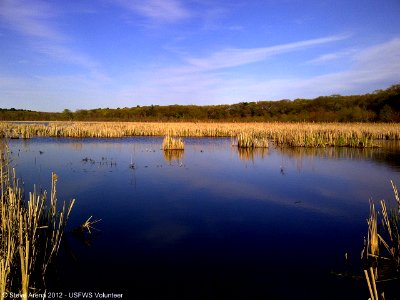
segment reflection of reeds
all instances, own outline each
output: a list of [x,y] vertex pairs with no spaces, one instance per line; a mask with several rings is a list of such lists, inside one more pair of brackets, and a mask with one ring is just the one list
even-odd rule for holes
[[237,148],[239,157],[242,160],[253,160],[258,157],[263,158],[268,154],[268,149],[266,148],[243,148],[239,147]]
[[22,192],[15,175],[15,170],[10,168],[8,152],[0,151],[1,160],[0,165],[1,180],[0,185],[1,192],[0,211],[0,299],[4,299],[7,291],[18,291],[27,298],[29,290],[36,287],[44,276],[49,264],[58,251],[67,221],[74,203],[73,199],[69,205],[63,204],[61,211],[57,210],[56,186],[57,178],[56,174],[52,174],[52,189],[48,200],[46,192],[39,194],[35,190],[29,194],[29,200],[24,203]]
[[[392,188],[396,199],[395,207],[388,211],[385,200],[380,200],[381,208],[380,214],[376,212],[374,204],[370,201],[370,216],[368,220],[368,239],[363,252],[366,250],[367,256],[366,256],[368,268],[371,271],[369,276],[367,270],[364,271],[369,288],[371,299],[379,300],[376,284],[378,282],[378,278],[382,281],[397,279],[400,274],[400,233],[399,229],[400,211],[400,200],[397,188],[391,180]],[[379,231],[378,224],[382,224]]]
[[162,145],[162,149],[165,150],[183,150],[184,148],[184,144],[181,138],[176,138],[169,135],[166,135],[164,139]]
[[164,153],[164,159],[169,162],[174,161],[178,161],[178,162],[182,160],[183,159],[184,151],[180,150],[165,150]]
[[375,140],[400,140],[400,124],[396,123],[385,124],[369,123],[194,123],[184,122],[180,123],[132,122],[48,122],[48,124],[19,124],[0,122],[0,130],[4,135],[27,138],[35,136],[66,137],[73,137],[77,138],[90,137],[106,138],[132,136],[164,136],[169,135],[183,137],[236,137],[242,133],[252,135],[260,139],[269,139],[279,146],[302,147],[324,147],[328,146],[362,148],[375,147]]
[[353,148],[341,147],[315,148],[295,147],[286,147],[284,148],[279,148],[279,152],[286,156],[293,158],[317,157],[333,159],[352,159],[356,160],[369,159],[374,159],[374,154],[379,153],[373,149],[369,148],[357,149]]

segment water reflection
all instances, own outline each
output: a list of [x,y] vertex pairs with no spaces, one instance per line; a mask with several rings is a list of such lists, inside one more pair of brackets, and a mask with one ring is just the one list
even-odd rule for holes
[[239,159],[246,161],[250,161],[249,160],[253,161],[256,159],[254,158],[259,158],[264,159],[268,154],[268,148],[237,148],[238,155]]
[[77,150],[77,151],[82,150],[83,146],[83,143],[81,142],[72,142],[74,143],[70,143],[69,145],[72,149]]
[[[284,175],[285,161],[288,159],[295,162],[298,171],[301,171],[304,164],[308,165],[312,163],[313,159],[317,158],[321,159],[338,160],[353,160],[358,161],[368,160],[380,164],[386,164],[398,172],[400,169],[400,141],[377,141],[379,148],[359,148],[337,147],[316,148],[296,147],[275,147],[273,151],[274,153],[276,151],[281,154],[281,161],[280,166],[281,174]],[[262,148],[238,148],[234,147],[234,152],[236,152],[240,160],[247,161],[254,161],[257,159],[266,159],[272,149]]]
[[174,162],[174,161],[178,162],[178,163],[182,161],[184,156],[184,150],[165,150],[163,151],[164,159],[168,162]]
[[336,159],[372,159],[374,154],[379,149],[374,149],[368,148],[362,149],[342,147],[313,148],[297,147],[284,147],[278,149],[283,155],[288,156],[292,158],[317,157],[323,158]]
[[[59,290],[96,289],[127,290],[126,299],[140,298],[147,299],[190,299],[198,297],[201,290],[203,299],[235,298],[284,299],[308,297],[308,299],[326,299],[326,290],[333,291],[332,299],[352,294],[341,283],[332,282],[331,271],[340,267],[344,253],[349,253],[349,257],[359,257],[367,227],[365,220],[368,215],[368,199],[392,198],[389,180],[399,175],[394,166],[399,167],[400,154],[396,146],[377,149],[326,148],[322,149],[295,148],[241,149],[232,146],[229,139],[185,139],[185,151],[160,151],[162,138],[89,139],[88,140],[36,138],[28,141],[18,140],[9,143],[16,155],[19,149],[27,150],[14,156],[18,173],[24,179],[27,192],[41,177],[45,183],[54,170],[60,177],[58,189],[60,199],[76,198],[77,202],[70,220],[70,226],[78,226],[90,216],[104,220],[97,226],[103,231],[92,239],[66,237],[77,261],[73,261],[67,256],[62,256]],[[355,299],[366,299],[360,289],[355,289]],[[309,293],[309,281],[313,282],[313,297]]]
[[303,165],[304,161],[309,161],[315,158],[320,158],[332,160],[369,160],[381,164],[385,164],[393,168],[398,172],[400,169],[400,141],[381,141],[378,148],[365,148],[361,149],[357,148],[337,147],[317,148],[290,147],[284,148],[277,148],[284,156],[295,160],[299,168]]

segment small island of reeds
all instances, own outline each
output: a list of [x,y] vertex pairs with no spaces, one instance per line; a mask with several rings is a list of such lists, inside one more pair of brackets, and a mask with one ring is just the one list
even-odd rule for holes
[[240,133],[237,137],[237,146],[240,148],[268,148],[269,145],[268,140],[266,137],[259,137],[254,134],[250,133]]
[[176,138],[169,135],[167,135],[164,139],[162,145],[162,149],[165,150],[184,150],[184,143],[181,138]]

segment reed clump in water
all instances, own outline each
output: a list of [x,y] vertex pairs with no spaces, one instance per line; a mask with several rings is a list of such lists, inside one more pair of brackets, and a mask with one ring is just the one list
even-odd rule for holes
[[237,136],[237,146],[240,148],[268,148],[269,145],[268,140],[266,137],[260,137],[253,133],[249,133],[243,132]]
[[11,292],[24,294],[27,300],[29,292],[44,285],[44,277],[50,263],[58,251],[67,221],[74,204],[74,199],[68,205],[64,202],[61,210],[57,210],[56,184],[58,179],[56,174],[52,173],[52,187],[49,199],[46,192],[39,194],[35,190],[29,194],[29,199],[25,201],[20,187],[16,178],[15,169],[10,168],[10,159],[7,151],[2,150],[0,154],[0,187],[1,191],[0,210],[0,299],[4,300],[5,294]]
[[368,236],[363,253],[366,253],[366,257],[367,269],[364,271],[371,297],[372,300],[384,299],[384,293],[378,295],[377,283],[385,282],[395,280],[399,280],[400,272],[400,230],[399,226],[400,214],[400,199],[396,185],[391,180],[391,183],[395,198],[395,204],[389,211],[384,200],[380,200],[381,211],[377,212],[374,205],[370,200],[370,215],[368,219]]
[[165,150],[184,150],[184,143],[181,138],[177,138],[170,136],[172,135],[166,135],[164,139],[162,145],[162,149]]

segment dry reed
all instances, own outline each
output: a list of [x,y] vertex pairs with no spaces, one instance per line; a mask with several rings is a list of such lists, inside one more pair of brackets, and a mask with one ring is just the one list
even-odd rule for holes
[[165,150],[184,150],[184,143],[181,138],[176,138],[169,135],[166,135],[164,139],[162,145],[162,149]]
[[1,178],[0,187],[1,191],[0,212],[0,299],[3,300],[5,295],[10,292],[19,293],[27,298],[31,289],[37,288],[44,284],[43,280],[49,264],[58,251],[67,221],[74,203],[73,199],[67,206],[64,202],[61,210],[57,210],[56,185],[57,177],[54,173],[52,176],[52,189],[48,200],[46,192],[39,194],[35,190],[29,194],[29,200],[24,201],[22,191],[16,178],[15,171],[10,165],[10,158],[5,145],[0,152],[0,174]]
[[82,233],[86,231],[90,234],[92,233],[92,230],[97,230],[93,225],[101,221],[101,219],[96,220],[92,221],[92,216],[90,216],[86,221],[77,228],[76,227],[75,232],[79,232]]
[[[372,299],[379,300],[376,283],[380,281],[395,280],[400,274],[400,233],[399,229],[400,211],[400,200],[397,188],[392,180],[391,183],[395,198],[395,204],[393,208],[388,210],[385,200],[380,201],[381,210],[377,214],[374,204],[370,200],[370,215],[368,221],[368,237],[367,242],[363,251],[367,253],[366,258],[368,267],[370,271],[370,275],[368,277],[368,271],[364,270],[370,293]],[[380,228],[378,224],[381,224]]]
[[377,227],[377,214],[375,209],[375,205],[370,200],[370,216],[367,222],[368,224],[368,233],[367,246],[368,244],[367,252],[367,256],[378,257],[379,255],[379,249],[378,240],[379,242]]
[[39,124],[0,122],[0,132],[6,136],[16,138],[30,138],[35,136],[66,137],[82,138],[86,137],[107,138],[134,136],[163,136],[167,135],[181,137],[236,137],[241,134],[251,134],[260,139],[266,139],[272,141],[279,146],[304,147],[325,147],[329,146],[366,148],[375,146],[374,140],[400,140],[400,123],[394,123],[266,123],[196,123],[192,122],[172,123],[142,122],[51,122]]
[[269,145],[268,140],[266,137],[259,136],[258,137],[256,133],[252,133],[242,132],[237,137],[237,141],[236,143],[239,148],[268,148]]

